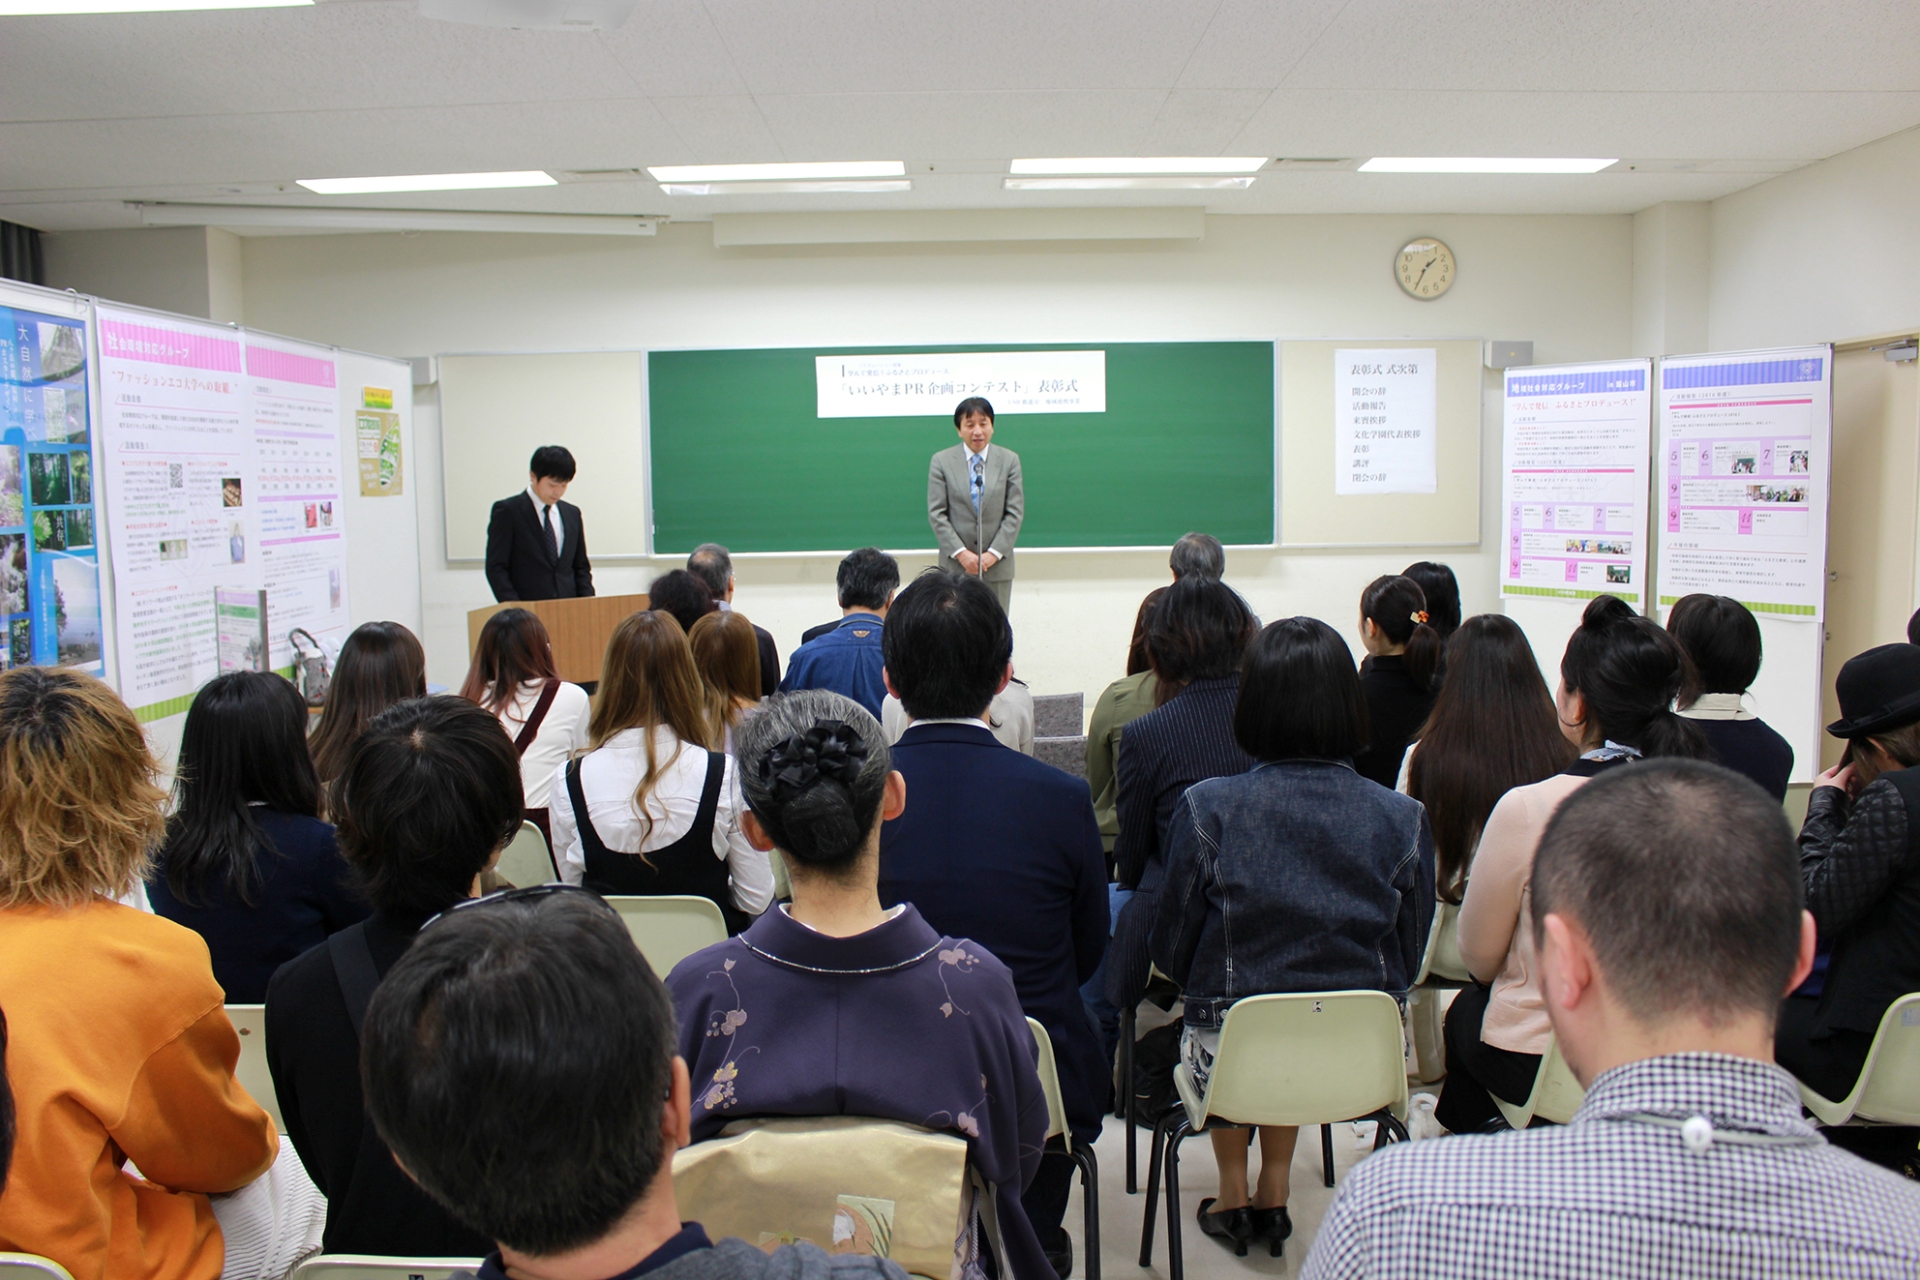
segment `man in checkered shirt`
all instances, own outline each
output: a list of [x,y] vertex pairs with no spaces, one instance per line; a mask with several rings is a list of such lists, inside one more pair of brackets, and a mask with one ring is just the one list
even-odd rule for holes
[[1561,1053],[1589,1093],[1568,1126],[1442,1139],[1390,1149],[1363,1162],[1335,1198],[1303,1272],[1304,1280],[1399,1277],[1634,1278],[1913,1277],[1920,1274],[1920,1187],[1826,1144],[1803,1116],[1795,1081],[1771,1061],[1778,1002],[1808,973],[1815,945],[1813,920],[1804,910],[1796,848],[1781,809],[1750,782],[1714,764],[1658,759],[1611,771],[1569,797],[1544,833],[1532,871],[1531,907],[1544,993]]

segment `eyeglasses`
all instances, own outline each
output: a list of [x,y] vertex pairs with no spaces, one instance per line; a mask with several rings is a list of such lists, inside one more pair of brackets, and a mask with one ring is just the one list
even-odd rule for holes
[[618,919],[618,914],[599,894],[582,886],[561,882],[551,882],[538,885],[501,890],[476,898],[464,899],[427,919],[419,928],[422,933],[441,920],[460,912],[507,902],[533,902],[560,894],[578,894],[587,896]]

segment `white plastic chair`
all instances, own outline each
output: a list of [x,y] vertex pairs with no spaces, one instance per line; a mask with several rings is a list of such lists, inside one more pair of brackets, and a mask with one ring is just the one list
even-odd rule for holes
[[551,882],[559,879],[545,838],[536,824],[524,820],[519,832],[501,853],[495,869],[499,875],[516,887],[528,887]]
[[1377,1120],[1376,1149],[1387,1140],[1407,1141],[1408,1092],[1400,1008],[1394,997],[1378,991],[1262,995],[1237,1001],[1226,1013],[1205,1092],[1198,1089],[1184,1060],[1174,1068],[1174,1081],[1182,1102],[1159,1119],[1150,1156],[1146,1211],[1143,1217],[1140,1266],[1151,1266],[1153,1204],[1164,1164],[1170,1280],[1184,1280],[1178,1181],[1179,1146],[1190,1134],[1218,1126],[1309,1126],[1367,1119]]
[[663,980],[684,957],[727,939],[726,923],[718,905],[705,897],[682,895],[643,896],[615,895],[605,899],[621,915],[640,950]]
[[383,1256],[321,1254],[307,1259],[295,1267],[287,1280],[444,1280],[461,1272],[478,1273],[481,1259],[417,1259]]
[[42,1256],[22,1253],[0,1252],[0,1280],[73,1280],[71,1274],[60,1264]]
[[1472,981],[1458,948],[1458,904],[1437,902],[1421,966],[1408,995],[1406,1027],[1419,1066],[1415,1081],[1424,1084],[1440,1079],[1445,1073],[1443,1022],[1446,1000],[1443,993]]
[[1557,1124],[1569,1122],[1584,1100],[1584,1089],[1572,1074],[1560,1053],[1556,1039],[1550,1039],[1547,1051],[1543,1056],[1529,1097],[1525,1103],[1517,1106],[1490,1092],[1490,1096],[1509,1125],[1515,1130],[1526,1129],[1536,1117]]
[[228,1004],[225,1010],[239,1037],[241,1050],[235,1073],[240,1084],[271,1117],[278,1132],[285,1134],[286,1129],[266,1055],[264,1027],[264,1004]]
[[1846,1098],[1836,1102],[1824,1098],[1803,1083],[1799,1086],[1803,1104],[1823,1126],[1873,1124],[1920,1125],[1920,993],[1911,993],[1895,1001],[1883,1015],[1854,1088]]
[[1093,1148],[1074,1143],[1065,1115],[1054,1051],[1045,1027],[1029,1016],[1027,1022],[1037,1048],[1036,1066],[1048,1107],[1049,1124],[1047,1142],[1058,1137],[1080,1172],[1084,1214],[1084,1280],[1101,1280],[1098,1165]]

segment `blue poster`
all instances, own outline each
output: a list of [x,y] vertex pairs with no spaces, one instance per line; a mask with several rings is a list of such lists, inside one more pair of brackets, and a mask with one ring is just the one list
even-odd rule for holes
[[6,633],[0,643],[0,668],[28,664],[69,666],[104,676],[102,617],[98,565],[99,525],[94,497],[85,322],[0,306],[0,467],[0,616]]

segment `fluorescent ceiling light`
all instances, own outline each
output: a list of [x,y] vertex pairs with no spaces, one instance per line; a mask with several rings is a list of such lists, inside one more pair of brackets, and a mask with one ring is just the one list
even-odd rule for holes
[[648,172],[657,181],[664,183],[691,183],[793,181],[847,179],[902,178],[907,170],[901,161],[850,161],[846,162],[816,162],[658,166],[649,167]]
[[661,191],[670,196],[712,196],[750,194],[871,194],[904,192],[912,190],[912,181],[905,179],[842,181],[805,181],[660,183]]
[[1120,157],[1082,158],[1014,159],[1008,172],[1015,175],[1057,175],[1242,174],[1256,172],[1267,163],[1267,157]]
[[0,16],[57,15],[160,12],[310,6],[315,0],[0,0]]
[[506,171],[502,172],[406,175],[346,178],[297,179],[297,185],[322,195],[469,190],[537,187],[557,185],[556,180],[544,171]]
[[145,226],[257,227],[333,231],[453,231],[652,236],[656,234],[659,216],[579,215],[451,210],[377,209],[287,205],[261,206],[203,203],[129,202]]
[[1133,189],[1205,189],[1212,190],[1245,189],[1255,181],[1251,176],[1205,177],[1150,176],[1132,177],[1009,177],[1002,179],[1005,190],[1110,190]]
[[1514,174],[1592,174],[1617,163],[1616,158],[1413,157],[1375,157],[1358,167],[1362,172],[1391,173]]

